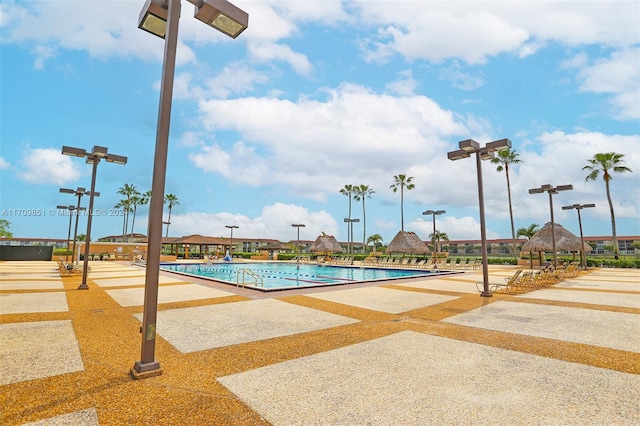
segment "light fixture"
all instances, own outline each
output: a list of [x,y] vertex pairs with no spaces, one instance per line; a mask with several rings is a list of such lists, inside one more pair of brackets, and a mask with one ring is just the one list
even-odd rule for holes
[[581,254],[581,265],[585,271],[587,269],[586,253],[584,249],[585,244],[584,241],[582,224],[581,219],[581,215],[580,211],[585,208],[593,208],[597,206],[592,203],[589,204],[575,204],[562,207],[562,210],[567,210],[576,209],[578,216],[579,226],[581,245],[580,256]]
[[83,149],[76,148],[65,146],[62,147],[62,154],[78,157],[86,157],[86,162],[92,165],[92,171],[91,190],[87,193],[90,197],[86,236],[82,278],[81,285],[77,288],[83,290],[89,289],[87,284],[88,270],[88,259],[90,251],[91,232],[93,212],[93,207],[94,197],[100,195],[95,190],[95,185],[97,170],[97,166],[102,158],[108,162],[114,162],[120,164],[127,164],[127,158],[119,155],[108,154],[108,148],[95,145],[90,153]]
[[[139,28],[165,39],[158,115],[153,166],[151,196],[149,204],[148,243],[141,335],[142,339],[140,360],[136,362],[129,372],[134,379],[142,379],[163,374],[159,363],[155,358],[159,271],[162,240],[163,211],[172,101],[181,4],[180,0],[147,0],[139,16]],[[248,15],[225,1],[188,0],[196,7],[195,17],[210,25],[235,38],[248,26]],[[225,17],[237,23],[243,28],[238,29],[226,22]]]
[[555,228],[555,224],[553,206],[553,202],[552,195],[557,194],[561,191],[572,190],[574,186],[570,185],[562,185],[554,187],[550,184],[545,184],[538,188],[529,189],[529,194],[537,194],[545,192],[549,193],[549,201],[550,211],[552,242],[553,258],[553,262],[554,268],[557,267],[557,260]]
[[511,141],[506,138],[487,143],[485,147],[480,147],[479,143],[471,139],[464,140],[459,142],[459,150],[449,152],[447,155],[448,159],[453,161],[469,157],[474,152],[476,156],[476,164],[478,188],[479,208],[482,254],[483,276],[483,290],[480,295],[483,297],[492,297],[489,287],[487,248],[485,218],[484,200],[482,174],[481,161],[493,158],[494,152],[512,147],[511,146]]
[[167,0],[147,0],[140,14],[138,28],[164,39],[166,34],[168,12],[167,7]]
[[214,28],[235,39],[239,35],[248,27],[248,14],[226,0],[204,0],[201,5],[195,8],[194,17]]

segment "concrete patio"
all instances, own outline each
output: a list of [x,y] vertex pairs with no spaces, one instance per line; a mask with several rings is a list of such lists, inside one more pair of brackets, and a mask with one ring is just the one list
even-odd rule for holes
[[[468,271],[463,275],[426,278],[267,293],[166,273],[160,279],[156,357],[164,371],[160,376],[137,381],[130,378],[129,370],[140,357],[140,330],[145,270],[122,262],[90,262],[89,290],[77,290],[80,276],[59,278],[55,262],[0,262],[0,424],[165,425],[420,425],[473,424],[512,425],[548,424],[563,425],[640,424],[640,270],[594,269],[549,287],[516,296],[480,297],[474,283],[481,279],[481,271]],[[512,266],[491,266],[491,280],[500,281],[514,273]]]

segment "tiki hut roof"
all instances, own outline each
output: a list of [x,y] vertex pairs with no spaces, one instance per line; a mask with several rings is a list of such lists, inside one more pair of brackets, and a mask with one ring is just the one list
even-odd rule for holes
[[394,238],[387,247],[385,251],[386,254],[395,253],[423,254],[431,252],[428,247],[414,232],[408,232],[400,231]]
[[328,235],[320,235],[311,245],[308,250],[312,252],[335,253],[342,253],[343,249],[335,238],[335,237]]
[[[532,252],[553,251],[552,236],[552,229],[551,222],[549,222],[525,243],[522,247],[521,251],[528,252]],[[581,240],[569,231],[557,223],[554,226],[555,230],[556,250],[561,251],[571,251],[578,252],[583,251],[581,248]],[[585,252],[593,249],[590,246],[585,243],[583,248]]]

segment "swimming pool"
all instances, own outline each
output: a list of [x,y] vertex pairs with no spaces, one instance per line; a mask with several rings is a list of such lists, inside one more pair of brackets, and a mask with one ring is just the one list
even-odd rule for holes
[[244,287],[265,291],[324,286],[373,281],[432,276],[439,273],[422,270],[390,269],[357,267],[345,267],[329,265],[305,264],[271,262],[269,263],[236,263],[214,264],[161,264],[160,268],[166,271],[204,278]]

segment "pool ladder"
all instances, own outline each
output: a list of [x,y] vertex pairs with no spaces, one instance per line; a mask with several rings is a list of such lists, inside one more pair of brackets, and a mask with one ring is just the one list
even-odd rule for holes
[[[241,268],[236,273],[236,285],[244,288],[245,284],[252,284],[256,286],[264,287],[263,278],[257,274],[253,271],[249,269]],[[251,278],[252,280],[248,282],[247,280],[247,276]]]

